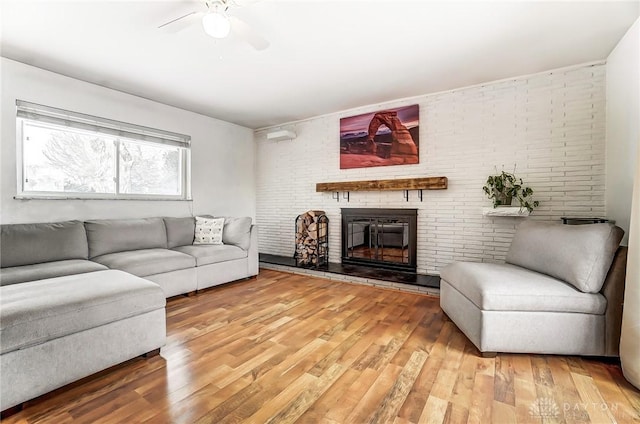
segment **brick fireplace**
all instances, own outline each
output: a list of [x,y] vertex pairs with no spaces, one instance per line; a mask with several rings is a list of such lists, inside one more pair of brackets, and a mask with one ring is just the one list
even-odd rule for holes
[[[259,247],[261,252],[291,257],[294,234],[293,219],[302,211],[311,208],[324,210],[330,219],[329,262],[339,264],[342,258],[341,225],[341,208],[415,208],[419,210],[417,249],[417,274],[438,274],[441,268],[454,261],[503,262],[516,229],[522,218],[491,217],[482,215],[483,208],[492,206],[481,190],[487,176],[503,166],[507,171],[517,164],[517,173],[534,188],[536,198],[543,201],[532,219],[559,221],[562,216],[606,216],[605,198],[606,98],[606,65],[589,65],[543,73],[410,99],[421,106],[421,142],[420,164],[369,168],[365,170],[339,170],[338,134],[340,118],[373,111],[373,105],[294,123],[289,128],[298,134],[294,142],[271,142],[266,139],[267,130],[256,131],[257,182],[256,187],[256,222],[259,226]],[[326,191],[313,191],[318,183],[363,180],[403,179],[444,175],[450,183],[446,190],[425,191],[422,201],[416,188],[400,187],[388,192],[380,186],[369,187],[369,191],[347,186],[327,187]],[[403,106],[404,100],[375,105],[375,109]],[[409,188],[409,197],[403,190]]]

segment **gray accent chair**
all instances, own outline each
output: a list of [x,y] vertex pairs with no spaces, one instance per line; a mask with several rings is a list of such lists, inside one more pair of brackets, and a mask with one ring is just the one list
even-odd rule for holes
[[441,270],[440,304],[445,313],[483,354],[489,356],[497,352],[608,356],[618,356],[627,248],[619,246],[624,230],[610,224],[566,225],[532,221],[523,223],[518,227],[504,264],[460,262],[450,264]]

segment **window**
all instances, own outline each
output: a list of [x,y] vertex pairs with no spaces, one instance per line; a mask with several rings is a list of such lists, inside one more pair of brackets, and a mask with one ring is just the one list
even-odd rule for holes
[[18,197],[145,199],[172,199],[177,200],[189,198],[189,166],[190,140],[189,136],[124,123],[30,103],[17,100],[17,119],[19,150],[21,157],[18,184]]

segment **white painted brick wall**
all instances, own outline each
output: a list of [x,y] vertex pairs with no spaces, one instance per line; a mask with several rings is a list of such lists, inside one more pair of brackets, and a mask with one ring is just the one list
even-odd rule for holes
[[[296,132],[296,140],[274,142],[266,140],[267,130],[256,131],[257,155],[257,223],[260,227],[259,252],[291,256],[293,252],[294,222],[297,215],[309,209],[325,210],[330,220],[330,262],[340,262],[340,207],[418,208],[418,273],[438,273],[440,268],[453,261],[503,261],[517,225],[524,219],[559,221],[560,216],[605,216],[605,65],[591,65],[555,71],[489,84],[360,108],[281,126]],[[420,105],[420,164],[410,165],[339,170],[339,121],[342,117],[416,103]],[[530,218],[482,217],[482,208],[492,206],[481,189],[487,177],[504,166],[505,171],[515,171],[535,191],[534,198],[542,203]],[[322,182],[416,177],[448,176],[449,189],[424,192],[424,201],[420,202],[416,191],[410,192],[409,202],[403,200],[403,192],[350,192],[350,201],[332,199],[332,193],[315,193],[315,183]]]

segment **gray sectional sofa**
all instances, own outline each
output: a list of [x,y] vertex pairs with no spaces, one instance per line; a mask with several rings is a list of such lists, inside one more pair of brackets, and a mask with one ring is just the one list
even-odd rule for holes
[[166,333],[165,298],[256,275],[258,271],[257,230],[249,218],[225,218],[222,245],[193,245],[195,224],[194,217],[116,220],[72,221],[54,223],[1,225],[0,245],[0,410],[6,410],[69,383],[137,356],[156,351],[165,344]]

